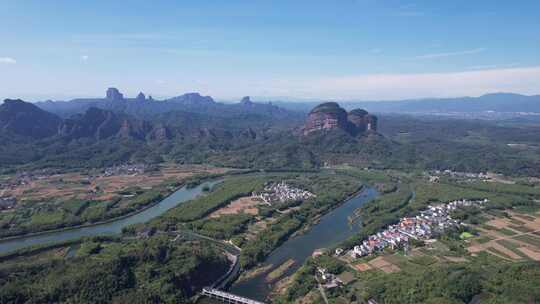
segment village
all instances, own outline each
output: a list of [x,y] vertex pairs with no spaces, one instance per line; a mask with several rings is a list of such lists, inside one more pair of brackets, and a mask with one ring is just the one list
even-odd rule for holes
[[263,192],[259,193],[254,193],[254,196],[258,198],[268,205],[272,205],[272,204],[277,202],[282,203],[294,201],[302,201],[307,199],[316,197],[314,194],[308,191],[292,187],[287,184],[283,182],[275,183],[269,184],[265,186]]
[[[463,224],[450,216],[451,212],[460,208],[471,207],[481,207],[489,201],[486,199],[470,200],[462,199],[435,206],[431,205],[414,217],[406,217],[401,219],[397,224],[388,226],[386,229],[370,236],[360,244],[355,246],[350,250],[346,251],[340,248],[335,249],[334,257],[346,257],[347,260],[371,256],[380,252],[387,248],[393,249],[403,248],[407,251],[410,247],[412,240],[419,241],[426,241],[435,237],[451,229]],[[338,276],[329,272],[326,268],[318,267],[315,277],[322,289],[332,289],[343,285],[348,280],[346,276]],[[323,254],[319,252],[313,256]]]
[[438,183],[442,177],[452,178],[461,180],[467,182],[474,182],[478,181],[489,182],[498,182],[508,184],[515,184],[515,182],[504,175],[491,172],[482,172],[478,173],[468,172],[460,172],[449,170],[442,170],[444,171],[438,170],[431,171],[426,173],[429,177],[429,181],[433,183]]
[[121,164],[123,165],[108,167],[103,170],[103,172],[102,176],[107,177],[119,175],[134,175],[143,174],[148,170],[148,166],[144,164]]
[[[386,229],[370,236],[360,244],[347,252],[352,258],[358,258],[370,255],[381,251],[386,248],[396,249],[402,247],[408,247],[411,240],[426,240],[441,234],[449,229],[458,227],[461,223],[450,216],[451,212],[459,208],[475,206],[480,207],[489,201],[487,199],[475,200],[470,200],[462,199],[435,206],[429,206],[418,215],[414,217],[410,217],[402,218],[396,225],[391,225]],[[343,254],[343,250],[338,248],[335,253],[338,256]]]

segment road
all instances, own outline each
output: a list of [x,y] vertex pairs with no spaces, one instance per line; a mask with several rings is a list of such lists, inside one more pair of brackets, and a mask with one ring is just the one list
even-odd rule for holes
[[190,230],[175,231],[178,234],[174,241],[181,239],[180,235],[181,236],[187,236],[192,239],[199,239],[208,241],[216,244],[221,247],[230,255],[234,256],[233,264],[228,272],[222,277],[215,282],[212,286],[219,289],[225,287],[229,284],[231,280],[237,276],[240,271],[239,261],[239,257],[241,249],[233,245],[223,241],[199,234]]

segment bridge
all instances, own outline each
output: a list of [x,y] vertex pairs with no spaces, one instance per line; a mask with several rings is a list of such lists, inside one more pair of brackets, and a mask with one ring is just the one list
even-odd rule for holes
[[227,303],[240,304],[265,304],[265,303],[238,296],[230,293],[211,288],[203,288],[202,295],[210,297]]

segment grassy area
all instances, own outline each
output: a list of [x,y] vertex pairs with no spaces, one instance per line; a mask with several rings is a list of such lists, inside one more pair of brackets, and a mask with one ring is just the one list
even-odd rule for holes
[[481,236],[479,237],[474,239],[474,241],[480,244],[483,244],[488,242],[492,240],[493,240],[493,238],[488,236]]
[[295,260],[289,259],[281,265],[275,269],[266,276],[266,281],[268,282],[272,282],[276,280],[282,276],[289,268],[295,264]]
[[422,255],[424,256],[419,256],[410,258],[409,261],[409,262],[422,266],[427,266],[435,264],[437,261],[438,260],[434,257],[426,255]]
[[520,247],[519,245],[508,240],[498,240],[497,243],[511,251],[521,257],[521,258],[529,260],[530,258],[518,249]]
[[508,255],[500,251],[495,248],[494,248],[491,247],[486,250],[489,252],[491,252],[501,257],[505,258],[509,260],[513,260],[511,259],[513,258]]
[[232,177],[227,179],[222,183],[218,185],[215,189],[206,195],[189,202],[183,204],[172,210],[168,215],[181,222],[187,222],[197,220],[202,218],[237,198],[249,195],[254,191],[260,190],[268,179],[267,177],[244,176],[245,177]]
[[540,237],[538,237],[531,235],[520,235],[513,238],[515,239],[540,248]]
[[496,230],[500,233],[507,236],[512,236],[518,234],[514,231],[506,228],[501,228],[503,229]]
[[534,230],[525,226],[519,226],[509,225],[508,227],[514,230],[524,233],[528,233],[534,231]]
[[516,184],[511,184],[492,182],[475,182],[468,185],[471,189],[474,189],[488,192],[501,193],[523,195],[528,195],[536,197],[540,197],[540,187],[536,187],[524,185]]

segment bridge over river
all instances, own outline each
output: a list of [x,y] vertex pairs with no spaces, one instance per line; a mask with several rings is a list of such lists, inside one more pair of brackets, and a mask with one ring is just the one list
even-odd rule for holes
[[265,304],[265,303],[253,300],[239,296],[212,288],[203,288],[202,295],[217,299],[227,303],[242,304]]

